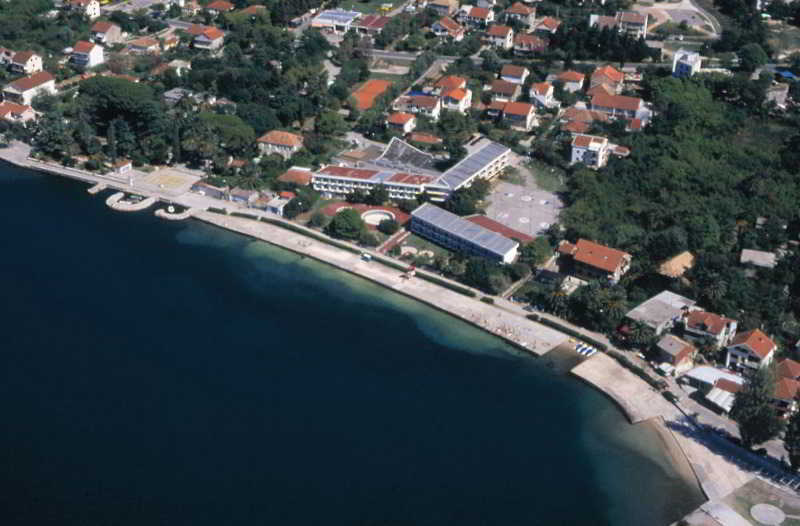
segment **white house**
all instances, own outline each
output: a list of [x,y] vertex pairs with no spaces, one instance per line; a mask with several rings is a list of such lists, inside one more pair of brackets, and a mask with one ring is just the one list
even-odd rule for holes
[[193,45],[195,49],[214,50],[219,49],[224,44],[224,33],[219,29],[215,27],[207,27],[199,34],[194,37],[193,41]]
[[714,313],[708,312],[701,310],[687,312],[683,319],[685,337],[700,341],[711,340],[719,348],[727,346],[736,334],[738,324],[736,320],[720,316]]
[[505,64],[502,68],[500,74],[500,78],[505,81],[520,85],[524,84],[529,74],[529,70],[524,67],[511,64]]
[[89,19],[95,19],[101,15],[99,0],[69,0],[68,8],[80,12]]
[[14,54],[10,64],[10,69],[15,73],[30,75],[39,72],[43,70],[42,57],[34,52],[32,51],[23,51]]
[[434,23],[431,28],[434,34],[439,37],[449,37],[457,42],[463,40],[465,33],[465,29],[451,18],[446,16]]
[[673,54],[672,75],[678,78],[689,78],[696,74],[701,68],[702,59],[700,54],[696,52],[680,49]]
[[30,106],[22,105],[9,101],[0,102],[0,118],[9,122],[24,123],[36,119],[36,114]]
[[521,102],[508,102],[503,109],[503,120],[507,122],[513,128],[528,132],[538,124],[536,119],[535,108],[533,104]]
[[558,107],[561,103],[554,98],[554,89],[553,85],[547,82],[541,82],[532,84],[529,93],[530,100],[538,107],[548,109]]
[[490,26],[486,33],[488,41],[491,45],[498,48],[507,50],[513,48],[513,40],[514,32],[512,28],[504,25],[495,25]]
[[626,318],[641,323],[653,330],[654,334],[658,336],[669,330],[680,321],[685,313],[694,309],[695,301],[672,292],[665,290],[638,305],[626,314]]
[[571,157],[570,164],[582,163],[588,167],[597,169],[606,166],[610,151],[608,138],[590,135],[578,134],[573,137],[571,148]]
[[761,368],[771,363],[774,358],[777,346],[770,338],[759,329],[755,329],[737,334],[727,347],[726,362],[726,367],[739,369],[744,367],[755,368]]
[[5,99],[14,102],[25,105],[30,105],[33,98],[42,93],[56,94],[55,79],[50,73],[42,71],[29,76],[17,80],[9,84],[4,88],[3,93]]
[[476,7],[472,7],[463,19],[468,24],[474,27],[485,27],[489,24],[494,21],[494,13],[491,9]]
[[108,21],[97,21],[91,28],[90,38],[93,42],[105,44],[116,43],[122,41],[122,32],[120,26]]
[[562,82],[564,91],[571,93],[574,93],[582,90],[585,83],[585,74],[576,71],[568,70],[556,75],[555,73],[547,76],[547,81],[552,83],[558,80]]
[[416,128],[416,117],[411,114],[403,112],[396,112],[390,114],[387,119],[387,124],[390,128],[400,130],[404,134],[410,133],[412,131]]
[[507,21],[516,21],[527,27],[532,26],[535,20],[536,8],[527,6],[519,2],[514,2],[505,12]]
[[470,89],[458,88],[457,88],[442,92],[441,100],[443,108],[452,111],[457,111],[461,113],[466,113],[470,108],[472,104],[472,92]]
[[77,66],[88,69],[99,65],[104,62],[104,57],[103,48],[101,45],[86,41],[78,41],[73,48],[70,58],[70,61]]
[[422,95],[415,95],[408,98],[408,110],[414,113],[419,113],[427,116],[433,120],[438,120],[442,109],[441,98]]

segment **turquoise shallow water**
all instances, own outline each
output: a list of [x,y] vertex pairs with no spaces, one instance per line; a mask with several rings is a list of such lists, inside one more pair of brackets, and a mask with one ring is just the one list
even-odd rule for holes
[[83,185],[0,166],[0,218],[6,235],[0,266],[4,294],[0,314],[4,342],[0,350],[0,406],[5,430],[0,437],[0,523],[6,525],[217,525],[221,524],[432,525],[668,524],[699,504],[700,495],[677,478],[649,428],[630,426],[606,397],[573,379],[559,375],[487,334],[425,306],[324,265],[200,223],[171,223],[154,218],[151,212],[120,214],[105,208],[102,196],[88,196]]

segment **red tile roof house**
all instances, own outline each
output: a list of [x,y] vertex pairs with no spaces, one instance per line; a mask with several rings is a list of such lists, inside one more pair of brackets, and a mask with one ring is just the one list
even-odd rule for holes
[[528,132],[538,124],[536,119],[535,108],[532,104],[521,102],[508,102],[503,109],[503,120],[508,123],[512,128],[523,131]]
[[14,55],[10,65],[11,72],[22,74],[29,75],[42,71],[43,68],[41,56],[32,51],[23,51],[15,54]]
[[472,7],[464,18],[466,23],[474,27],[485,27],[489,24],[494,21],[494,12],[491,10],[486,8]]
[[440,94],[455,89],[466,89],[467,83],[467,79],[463,77],[452,75],[444,76],[434,84],[434,94]]
[[582,163],[589,168],[598,169],[606,166],[611,150],[611,146],[607,138],[598,136],[590,135],[578,134],[573,137],[571,145],[571,154],[570,165],[577,163]]
[[399,130],[404,134],[410,133],[412,131],[416,128],[416,117],[409,113],[399,112],[389,114],[387,121],[387,126],[391,129]]
[[777,372],[779,377],[787,378],[791,378],[796,380],[800,379],[800,363],[794,360],[790,359],[785,359],[778,362]]
[[554,98],[554,86],[547,82],[541,82],[532,84],[529,91],[529,95],[530,99],[537,107],[546,109],[553,108],[557,108],[560,106],[560,102]]
[[370,14],[361,18],[353,24],[353,26],[357,32],[374,36],[382,32],[383,28],[388,24],[391,19],[389,17],[375,14]]
[[601,93],[592,97],[591,102],[591,110],[605,113],[612,117],[631,119],[638,118],[644,121],[649,119],[649,113],[642,99],[638,98],[618,95],[609,95]]
[[441,101],[438,97],[419,95],[408,97],[408,110],[414,113],[420,113],[427,116],[435,121],[439,118],[442,106]]
[[74,46],[69,60],[75,65],[82,68],[91,68],[99,65],[104,62],[104,55],[102,46],[91,42],[80,40]]
[[671,334],[667,334],[662,337],[657,344],[660,362],[670,364],[674,369],[674,375],[677,376],[682,374],[692,368],[697,351],[695,347],[689,343]]
[[521,92],[521,87],[519,84],[511,83],[501,79],[497,79],[492,82],[491,89],[492,101],[511,102],[517,99]]
[[204,10],[213,16],[216,16],[222,13],[233,11],[235,8],[234,4],[231,3],[224,0],[216,0],[205,6]]
[[597,68],[592,74],[590,81],[590,89],[601,84],[606,85],[613,94],[618,94],[622,92],[624,81],[624,74],[613,67],[609,65]]
[[311,184],[313,172],[308,168],[294,166],[284,173],[278,176],[277,180],[284,183],[291,183],[300,186],[307,186]]
[[0,47],[0,65],[5,66],[10,66],[13,60],[13,58],[16,52],[8,48]]
[[529,74],[529,70],[524,67],[511,64],[505,64],[502,68],[500,74],[500,79],[513,83],[523,85]]
[[556,18],[545,16],[535,23],[534,27],[534,31],[544,33],[551,34],[555,34],[562,22]]
[[461,113],[466,113],[470,108],[472,104],[472,93],[470,89],[456,88],[442,92],[441,100],[443,108],[452,111],[457,111]]
[[122,32],[120,26],[108,21],[98,21],[91,27],[90,34],[90,39],[96,43],[109,44],[119,42],[122,40]]
[[719,348],[727,346],[736,334],[737,328],[737,321],[729,318],[723,317],[713,313],[700,310],[688,312],[683,318],[684,334],[687,337],[700,342],[707,340],[713,341],[715,346]]
[[224,33],[219,29],[215,27],[209,27],[204,29],[201,33],[195,36],[193,40],[193,47],[197,49],[212,50],[220,49],[224,42]]
[[132,53],[140,54],[155,54],[160,52],[160,44],[158,40],[150,37],[143,37],[129,42],[129,48]]
[[789,417],[798,410],[798,405],[797,399],[800,388],[800,382],[791,378],[778,378],[775,383],[774,392],[772,400],[773,404],[777,410],[780,417],[785,419]]
[[594,122],[610,122],[609,116],[604,113],[579,108],[572,106],[564,111],[560,118],[563,130],[573,133],[584,133],[588,132]]
[[23,105],[8,101],[0,102],[0,118],[9,122],[13,122],[24,123],[36,119],[36,114],[31,106]]
[[3,91],[4,98],[9,101],[25,105],[30,105],[33,98],[40,93],[56,94],[55,79],[49,72],[39,72],[30,76],[21,78],[7,85]]
[[516,55],[531,55],[535,53],[544,51],[548,48],[549,42],[543,38],[531,34],[517,33],[514,38],[513,48]]
[[726,367],[739,369],[744,367],[753,368],[761,368],[771,363],[774,357],[777,346],[770,338],[759,329],[755,329],[738,334],[733,339],[727,347],[726,361],[725,363]]
[[257,144],[260,152],[266,155],[273,154],[277,154],[287,159],[303,147],[303,136],[296,134],[278,130],[272,130],[257,139]]
[[573,244],[567,241],[562,241],[558,249],[559,253],[573,261],[573,273],[591,279],[600,278],[615,283],[630,269],[632,256],[625,252],[604,246],[594,242],[583,239],[579,239],[577,243]]
[[515,2],[505,11],[506,21],[516,21],[528,27],[533,25],[536,13],[536,8],[527,6],[520,2]]
[[513,48],[513,39],[514,33],[513,29],[507,26],[493,24],[488,29],[486,33],[488,42],[494,47],[506,50]]
[[456,42],[462,41],[465,34],[465,29],[459,24],[449,17],[443,17],[432,25],[431,29],[436,36],[442,38],[451,38]]
[[549,82],[562,81],[564,91],[572,93],[583,90],[585,80],[585,74],[576,71],[568,70],[556,75],[556,74],[548,75],[546,80]]

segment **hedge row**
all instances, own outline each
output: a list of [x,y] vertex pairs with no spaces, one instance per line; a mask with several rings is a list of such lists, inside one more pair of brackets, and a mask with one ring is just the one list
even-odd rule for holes
[[210,212],[221,214],[227,214],[226,210],[222,208],[213,207],[209,207],[206,209]]
[[443,287],[466,296],[472,297],[476,297],[476,293],[468,288],[457,285],[436,277],[435,276],[417,271],[416,276],[420,278]]
[[288,223],[268,218],[262,216],[261,220],[267,223],[272,224],[314,239],[327,244],[337,247],[355,254],[361,254],[361,251],[356,248],[346,244],[338,242],[323,235],[310,230],[305,229],[290,223]]
[[240,212],[231,212],[229,215],[242,218],[258,220],[258,218],[259,217]]
[[607,345],[603,343],[586,336],[580,332],[576,331],[571,328],[558,323],[548,318],[542,317],[536,314],[530,314],[526,316],[529,319],[550,327],[586,342],[601,351],[605,352],[609,351]]
[[488,304],[494,304],[494,299],[491,297],[487,296],[483,296],[480,300],[481,301]]

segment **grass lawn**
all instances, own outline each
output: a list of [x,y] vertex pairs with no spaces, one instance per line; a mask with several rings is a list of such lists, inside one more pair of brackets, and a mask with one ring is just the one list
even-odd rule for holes
[[415,234],[412,234],[404,240],[403,245],[410,246],[416,248],[420,251],[428,250],[434,253],[435,257],[441,254],[448,256],[452,254],[447,250]]
[[387,80],[396,83],[403,79],[403,75],[387,73],[377,72],[370,72],[369,78],[372,79]]
[[538,161],[532,161],[526,165],[533,175],[538,188],[550,192],[563,192],[566,188],[564,171],[558,168],[546,165]]

